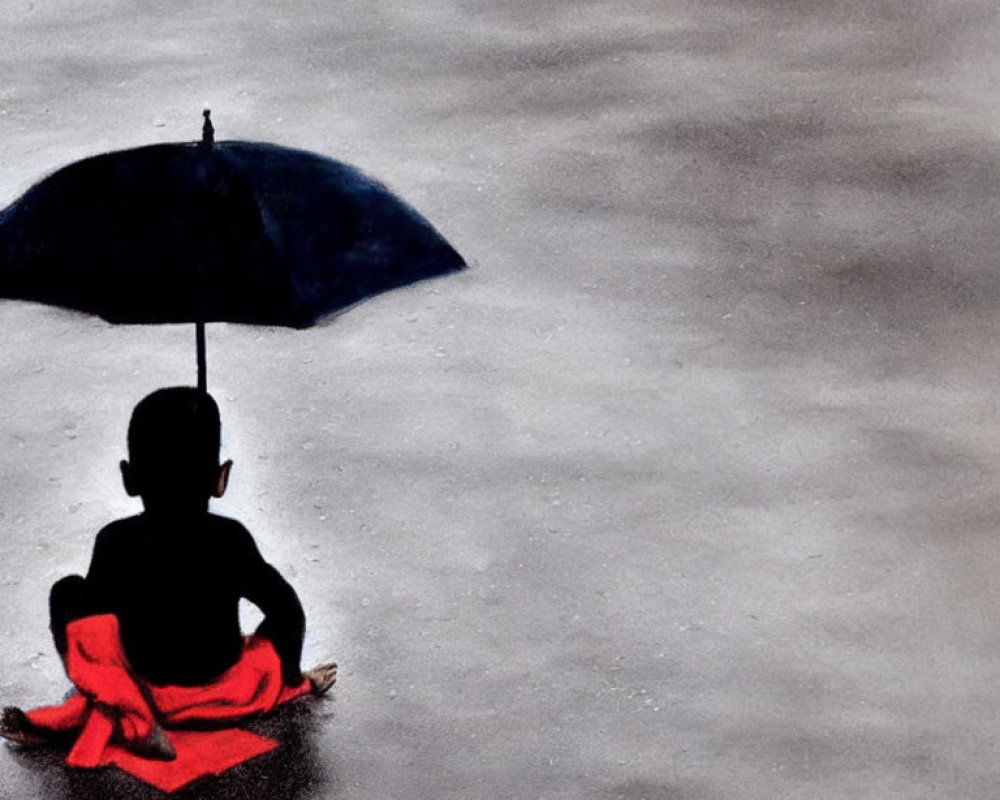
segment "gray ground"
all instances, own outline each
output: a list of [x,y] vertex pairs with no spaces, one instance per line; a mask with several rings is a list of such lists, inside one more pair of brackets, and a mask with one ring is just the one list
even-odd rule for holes
[[[473,264],[467,274],[388,294],[307,332],[215,325],[209,331],[209,383],[224,409],[226,453],[238,462],[231,493],[216,508],[246,521],[266,554],[298,588],[310,617],[307,660],[334,656],[343,667],[333,698],[271,719],[287,747],[182,797],[546,799],[995,798],[998,780],[1000,548],[995,543],[1000,473],[997,229],[1000,162],[997,10],[989,2],[715,0],[324,2],[2,0],[0,205],[64,162],[103,150],[198,137],[202,102],[211,102],[219,138],[258,138],[321,151],[369,170],[422,210]],[[32,705],[55,700],[67,686],[45,630],[46,589],[58,575],[84,569],[96,528],[137,508],[118,487],[116,469],[131,404],[156,386],[193,381],[193,332],[186,327],[118,328],[64,311],[8,302],[0,305],[0,525],[0,686],[4,702]],[[69,773],[53,755],[0,752],[2,797],[156,797],[122,775]]]

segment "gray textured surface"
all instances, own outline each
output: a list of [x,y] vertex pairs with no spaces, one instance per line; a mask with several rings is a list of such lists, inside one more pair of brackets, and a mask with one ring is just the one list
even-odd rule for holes
[[[172,2],[3,2],[0,101],[0,204],[66,161],[106,149],[197,137],[201,103],[210,101],[219,138],[258,138],[321,151],[373,172],[425,213],[474,265],[465,275],[387,295],[305,333],[215,325],[209,330],[209,381],[224,411],[226,453],[238,462],[233,488],[217,509],[242,519],[303,597],[310,620],[307,657],[336,656],[343,668],[333,699],[274,721],[291,743],[281,756],[231,773],[187,797],[713,800],[996,797],[999,631],[997,334],[998,18],[987,2],[564,2]],[[134,508],[116,485],[130,405],[155,386],[193,381],[193,332],[185,328],[127,329],[29,304],[0,305],[0,655],[2,700],[27,705],[55,700],[66,686],[46,635],[46,588],[61,573],[83,569],[95,529]],[[66,773],[52,757],[0,752],[0,793],[6,798],[143,796],[127,778]]]

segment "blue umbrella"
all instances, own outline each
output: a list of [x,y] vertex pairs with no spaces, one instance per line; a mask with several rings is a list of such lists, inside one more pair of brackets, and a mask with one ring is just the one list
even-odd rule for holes
[[204,324],[213,320],[304,328],[324,317],[383,291],[465,268],[464,260],[425,218],[381,184],[347,164],[310,152],[260,142],[216,141],[207,109],[201,142],[153,145],[100,155],[67,165],[35,185],[0,213],[0,297],[31,300],[97,314],[112,323],[197,323],[198,384],[205,389]]

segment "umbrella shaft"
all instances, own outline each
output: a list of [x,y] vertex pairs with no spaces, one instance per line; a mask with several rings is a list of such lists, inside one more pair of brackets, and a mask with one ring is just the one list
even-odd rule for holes
[[205,333],[205,323],[203,319],[199,319],[196,323],[197,374],[197,385],[199,390],[207,392],[206,346]]

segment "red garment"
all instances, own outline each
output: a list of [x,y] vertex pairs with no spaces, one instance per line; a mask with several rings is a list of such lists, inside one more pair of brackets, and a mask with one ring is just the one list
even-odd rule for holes
[[[157,686],[145,683],[131,674],[120,641],[117,617],[107,614],[76,619],[67,626],[68,651],[65,660],[68,675],[79,691],[62,705],[45,707],[26,712],[30,723],[53,732],[81,731],[67,758],[67,765],[90,768],[113,764],[169,793],[201,776],[221,772],[249,758],[273,749],[278,744],[272,739],[232,727],[208,731],[178,730],[174,728],[192,722],[234,723],[250,715],[269,712],[281,704],[310,692],[309,680],[294,688],[282,684],[280,659],[267,638],[247,637],[241,659],[214,682],[203,686]],[[171,762],[142,758],[110,740],[116,732],[127,742],[143,741],[148,735],[156,718],[164,727],[178,757]]]

